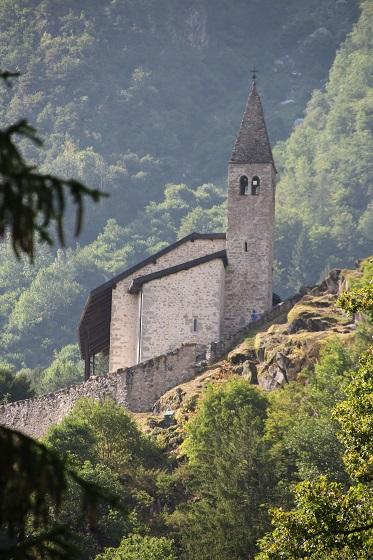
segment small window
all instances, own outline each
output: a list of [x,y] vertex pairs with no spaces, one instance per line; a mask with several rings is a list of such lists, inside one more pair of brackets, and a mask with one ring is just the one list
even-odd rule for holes
[[241,176],[240,179],[240,195],[247,195],[248,193],[248,183],[249,185],[248,177],[246,176]]
[[257,195],[259,194],[260,184],[260,179],[258,176],[254,176],[252,179],[251,184],[251,194],[253,195]]
[[248,245],[247,241],[245,241],[244,245],[244,249],[246,253],[248,250]]
[[194,318],[193,321],[193,331],[196,332],[197,330],[197,318]]

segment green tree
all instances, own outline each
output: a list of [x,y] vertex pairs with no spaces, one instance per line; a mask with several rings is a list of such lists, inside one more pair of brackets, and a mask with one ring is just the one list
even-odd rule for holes
[[25,375],[21,373],[16,376],[12,368],[0,365],[0,403],[5,403],[31,398],[34,394],[30,382]]
[[[53,525],[52,512],[58,510],[69,478],[75,480],[83,491],[83,512],[87,506],[93,511],[93,507],[103,494],[96,485],[87,483],[66,466],[55,454],[20,433],[0,426],[0,538],[3,558],[38,558],[41,554],[45,558],[67,558],[76,552],[72,544],[68,527]],[[51,243],[50,224],[55,224],[60,242],[64,242],[63,218],[65,213],[66,191],[77,208],[75,234],[79,235],[81,227],[83,210],[83,199],[89,197],[96,201],[103,195],[99,191],[90,189],[78,182],[39,173],[35,166],[27,164],[14,140],[16,136],[27,139],[40,147],[41,143],[35,131],[24,119],[0,131],[0,238],[9,232],[14,253],[19,256],[22,251],[33,261],[35,240]],[[1,71],[0,78],[6,81],[18,74]]]
[[[373,454],[373,354],[371,345],[360,357],[360,367],[344,390],[344,399],[335,405],[332,411],[332,417],[339,425],[338,436],[344,448],[343,459],[347,472],[351,479],[347,488],[340,483],[331,482],[324,476],[302,482],[297,485],[294,492],[295,507],[288,512],[279,507],[271,510],[273,531],[259,541],[261,553],[257,556],[258,560],[277,560],[284,559],[293,560],[306,557],[317,560],[330,559],[343,560],[347,558],[354,560],[364,560],[370,557],[373,544],[373,464],[372,460]],[[357,309],[363,311],[370,305],[369,300],[359,298],[361,287],[351,290],[351,298],[342,297],[341,306],[349,309],[350,301],[356,297]]]
[[134,535],[132,535],[122,540],[118,548],[111,548],[107,549],[96,557],[96,560],[176,560],[176,555],[174,549],[172,540],[162,537],[157,537]]
[[[66,451],[65,429],[67,435],[75,425],[78,430],[83,430],[90,434],[89,440],[94,442],[92,452],[97,461],[117,472],[125,472],[128,468],[132,469],[143,464],[150,467],[162,464],[162,457],[156,445],[142,434],[133,420],[123,407],[108,399],[101,402],[94,399],[84,398],[78,401],[70,414],[66,416],[60,424],[51,428],[46,441],[58,451]],[[79,447],[75,442],[74,446],[78,454],[82,453],[84,459],[86,451],[83,447],[79,452]]]
[[122,515],[109,505],[103,503],[98,506],[95,513],[95,531],[92,535],[79,515],[79,501],[82,495],[76,484],[70,484],[65,498],[55,517],[55,522],[75,527],[76,531],[76,541],[84,543],[84,558],[92,558],[104,547],[117,547],[121,538],[132,532],[141,533],[148,532],[149,525],[156,534],[165,530],[160,512],[167,507],[170,492],[167,488],[169,475],[162,469],[167,465],[158,448],[148,437],[142,434],[135,423],[123,408],[108,400],[101,403],[93,399],[82,399],[76,405],[70,414],[59,424],[51,428],[44,440],[48,447],[66,460],[85,481],[95,483],[116,498],[121,507]]
[[311,481],[299,482],[294,491],[295,509],[288,511],[278,508],[271,511],[274,530],[260,541],[261,554],[257,556],[258,560],[278,560],[283,559],[294,560],[305,557],[317,560],[333,558],[340,560],[347,558],[354,560],[365,560],[369,558],[373,543],[373,506],[372,469],[373,443],[372,434],[373,357],[371,350],[361,357],[361,366],[353,380],[345,389],[346,399],[334,407],[334,417],[340,425],[339,437],[345,446],[344,461],[353,482],[347,489],[340,483],[330,482],[324,475]]
[[321,477],[313,481],[305,481],[298,484],[295,489],[294,496],[296,507],[291,511],[287,512],[280,509],[272,509],[272,522],[275,528],[271,534],[263,538],[260,542],[261,552],[255,557],[259,560],[298,560],[302,558],[308,558],[314,560],[367,560],[370,556],[372,544],[372,538],[373,490],[362,485],[351,486],[346,492],[342,484],[328,481],[326,477]]
[[192,477],[192,489],[198,500],[186,510],[181,520],[175,515],[175,522],[181,524],[182,558],[208,559],[212,557],[218,560],[233,559],[243,559],[254,552],[256,540],[266,525],[266,513],[263,505],[269,500],[273,486],[273,474],[269,468],[265,445],[262,439],[267,408],[267,399],[260,391],[242,380],[233,379],[221,385],[209,387],[196,413],[186,426],[187,437],[182,447],[189,460]]
[[304,380],[308,383],[293,382],[282,390],[273,392],[269,396],[270,405],[266,422],[265,437],[269,445],[272,458],[281,477],[281,488],[285,485],[288,489],[292,482],[308,478],[313,479],[321,475],[326,475],[337,481],[346,481],[347,477],[342,459],[343,448],[337,437],[338,425],[332,414],[333,406],[344,398],[344,388],[351,378],[350,369],[355,366],[356,358],[354,351],[338,339],[332,339],[326,343],[320,352],[320,356],[313,372],[303,372]]
[[346,388],[345,393],[347,398],[338,404],[334,410],[334,417],[341,427],[339,437],[345,449],[344,461],[348,471],[352,477],[358,480],[373,482],[373,347],[371,346],[368,351],[361,356],[359,369],[352,381]]
[[[280,278],[289,293],[302,284],[313,284],[327,269],[351,265],[357,257],[365,257],[371,249],[373,229],[369,225],[372,218],[371,190],[373,137],[371,123],[372,101],[370,75],[372,60],[372,4],[369,0],[361,2],[362,12],[358,22],[337,53],[324,91],[315,91],[307,106],[303,122],[295,128],[287,141],[278,145],[274,153],[280,173],[280,179],[277,190],[278,254],[278,269],[287,271]],[[294,221],[298,224],[295,230]]]
[[68,345],[61,349],[60,351],[55,353],[55,358],[51,364],[43,373],[38,382],[38,392],[51,392],[61,388],[73,385],[84,380],[84,366],[77,345]]
[[[78,181],[62,179],[50,174],[44,174],[38,173],[35,167],[27,164],[15,142],[15,137],[26,138],[38,146],[43,145],[36,132],[24,119],[14,124],[0,131],[0,189],[1,195],[0,218],[0,238],[10,231],[14,252],[18,257],[21,251],[33,258],[34,254],[35,236],[38,235],[38,241],[43,241],[52,244],[52,238],[49,230],[51,222],[56,225],[58,239],[63,245],[64,239],[63,217],[66,203],[66,191],[77,208],[75,234],[79,235],[82,223],[83,207],[83,197],[89,197],[97,202],[104,194],[88,188]],[[6,80],[13,75],[8,72],[1,72],[0,77]]]

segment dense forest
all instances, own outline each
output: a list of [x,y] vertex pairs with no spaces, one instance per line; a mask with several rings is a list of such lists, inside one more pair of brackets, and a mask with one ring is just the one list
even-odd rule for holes
[[[4,88],[0,103],[2,127],[26,117],[45,140],[43,149],[22,138],[19,144],[26,158],[45,172],[76,178],[111,196],[85,209],[85,228],[78,241],[74,238],[71,208],[66,209],[67,244],[63,249],[40,242],[34,264],[25,255],[17,261],[9,238],[0,243],[0,403],[45,393],[83,380],[83,369],[76,343],[76,326],[89,290],[131,264],[192,231],[219,231],[225,228],[226,168],[250,81],[250,65],[255,65],[278,170],[275,290],[285,297],[305,285],[315,284],[331,266],[345,268],[360,258],[359,270],[344,271],[344,293],[338,298],[316,286],[291,313],[308,318],[310,328],[292,332],[290,346],[303,368],[279,390],[267,392],[245,377],[243,365],[228,357],[217,365],[216,377],[174,407],[173,415],[131,415],[112,401],[80,400],[62,422],[50,428],[40,444],[0,430],[0,554],[9,559],[152,560],[365,560],[372,558],[373,357],[372,353],[373,281],[373,236],[372,177],[372,71],[373,3],[369,0],[233,0],[113,0],[106,2],[54,0],[0,0],[1,67],[21,73]],[[268,334],[279,342],[291,323],[290,316],[243,341],[249,355]],[[287,357],[280,341],[273,354]],[[98,359],[97,373],[107,371]]]
[[[352,260],[367,253],[371,214],[368,206],[371,145],[369,75],[372,16],[370,2],[364,3],[360,22],[332,60],[360,13],[356,3],[314,0],[305,7],[302,2],[236,2],[228,9],[225,2],[132,2],[90,3],[1,1],[1,64],[22,73],[10,89],[6,87],[0,103],[1,120],[6,124],[26,116],[46,140],[42,151],[22,140],[23,153],[44,170],[79,179],[110,193],[110,198],[87,209],[84,231],[78,245],[70,235],[68,249],[55,251],[41,245],[35,264],[16,262],[8,245],[0,245],[0,324],[4,366],[31,377],[34,390],[41,392],[81,375],[74,338],[79,315],[89,290],[129,265],[192,230],[208,231],[224,229],[224,208],[226,192],[226,165],[241,116],[250,79],[250,63],[259,66],[259,83],[273,145],[279,140],[275,153],[280,173],[278,191],[276,289],[282,297],[319,278],[326,266],[350,264]],[[323,88],[312,96],[303,120],[304,105],[314,89]],[[50,381],[57,370],[59,381]],[[287,137],[295,123],[296,129]]]

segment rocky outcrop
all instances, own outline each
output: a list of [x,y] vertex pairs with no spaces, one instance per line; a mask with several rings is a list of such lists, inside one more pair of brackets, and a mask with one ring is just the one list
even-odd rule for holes
[[[356,326],[347,315],[336,306],[338,295],[349,286],[350,279],[359,275],[359,271],[345,271],[337,269],[331,271],[325,280],[317,286],[302,289],[301,294],[282,307],[278,307],[275,314],[264,318],[260,322],[247,327],[240,332],[241,340],[224,358],[217,362],[195,379],[168,392],[159,399],[152,412],[159,415],[172,411],[184,418],[190,402],[195,405],[207,384],[221,382],[233,375],[243,376],[250,384],[257,384],[267,390],[272,390],[296,380],[306,381],[308,376],[300,376],[301,372],[312,369],[318,358],[321,347],[331,338],[336,337],[346,341],[354,337]],[[218,351],[225,351],[222,346]]]
[[[253,383],[257,383],[268,391],[297,379],[298,374],[303,370],[312,368],[319,355],[320,348],[327,340],[334,336],[347,338],[353,336],[356,327],[347,316],[335,306],[339,285],[333,282],[325,283],[312,293],[308,293],[291,309],[283,323],[271,325],[267,330],[257,333],[243,341],[235,350],[228,355],[228,360],[234,367],[236,373],[251,372],[249,379]],[[236,368],[238,363],[241,363],[240,369]]]

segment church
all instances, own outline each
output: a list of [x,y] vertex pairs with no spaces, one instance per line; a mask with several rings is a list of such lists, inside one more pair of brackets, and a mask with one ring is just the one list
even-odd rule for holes
[[79,323],[79,339],[81,354],[85,362],[85,379],[94,373],[94,356],[101,352],[109,356],[109,371],[125,368],[167,353],[187,343],[207,344],[233,334],[251,320],[253,316],[270,310],[272,306],[272,292],[276,170],[265,122],[263,110],[254,75],[252,86],[228,167],[227,231],[219,233],[193,233],[179,240],[119,274],[90,293]]

